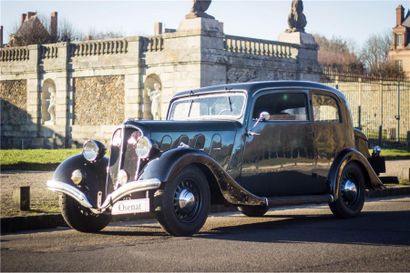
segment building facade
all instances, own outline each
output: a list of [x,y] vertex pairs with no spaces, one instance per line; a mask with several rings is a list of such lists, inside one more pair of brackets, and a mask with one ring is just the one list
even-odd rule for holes
[[410,10],[408,10],[406,14],[403,5],[399,5],[396,9],[396,25],[393,29],[392,42],[392,47],[389,53],[390,60],[394,61],[396,65],[400,70],[404,72],[407,78],[410,78]]
[[81,144],[85,139],[94,138],[108,142],[114,128],[125,119],[165,119],[168,102],[176,92],[215,84],[264,80],[292,79],[319,80],[320,74],[320,67],[317,60],[317,46],[310,34],[298,31],[283,33],[278,41],[256,39],[225,34],[222,23],[210,17],[187,16],[176,30],[163,32],[160,24],[157,24],[156,35],[148,37],[127,37],[119,39],[85,41],[86,42],[42,44],[0,49],[0,61],[1,77],[0,86],[1,108],[1,148],[69,147]]

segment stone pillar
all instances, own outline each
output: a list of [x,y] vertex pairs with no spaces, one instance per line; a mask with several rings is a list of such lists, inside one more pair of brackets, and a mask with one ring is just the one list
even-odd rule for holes
[[141,37],[127,37],[128,47],[127,58],[129,62],[131,62],[125,70],[124,81],[125,81],[124,86],[125,90],[124,95],[125,96],[124,115],[125,119],[141,119],[143,115],[142,112],[143,92],[143,81],[142,77],[144,64],[141,62],[142,58],[142,54],[143,40]]
[[41,127],[41,84],[40,73],[41,73],[39,65],[40,63],[40,45],[28,45],[29,53],[29,58],[27,66],[26,64],[27,70],[25,71],[27,82],[27,112],[31,119],[30,125],[26,125],[25,131],[30,133],[32,137],[31,145],[38,146],[36,145],[42,146],[42,143],[35,143],[38,142],[37,136],[39,138],[39,130]]
[[304,80],[319,81],[320,79],[321,68],[318,62],[318,46],[314,39],[313,35],[303,32],[285,32],[280,34],[278,38],[279,41],[293,44],[297,44],[299,46],[297,58],[298,64],[297,79]]
[[69,91],[70,89],[68,85],[69,77],[67,69],[68,62],[69,48],[69,43],[60,43],[57,45],[58,49],[58,55],[56,64],[59,68],[59,72],[56,76],[55,81],[56,88],[55,107],[55,130],[56,135],[55,140],[55,145],[58,147],[70,147],[70,139],[69,106],[70,103],[69,98]]

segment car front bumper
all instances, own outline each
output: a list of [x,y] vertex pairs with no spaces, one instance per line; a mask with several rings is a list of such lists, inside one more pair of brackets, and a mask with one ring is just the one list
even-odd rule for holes
[[116,190],[109,194],[101,205],[97,207],[93,206],[88,199],[84,193],[77,188],[64,182],[53,180],[47,181],[47,188],[52,191],[56,192],[60,192],[68,195],[71,197],[84,207],[89,208],[92,212],[97,214],[102,213],[107,209],[113,206],[116,202],[120,200],[124,197],[133,193],[145,191],[158,189],[162,182],[158,179],[152,179],[132,181],[127,183]]

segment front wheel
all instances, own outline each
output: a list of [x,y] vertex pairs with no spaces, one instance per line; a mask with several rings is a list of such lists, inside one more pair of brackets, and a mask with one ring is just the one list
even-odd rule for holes
[[165,230],[172,235],[177,236],[189,236],[200,230],[206,221],[208,214],[210,202],[210,192],[208,182],[201,170],[194,166],[191,166],[184,169],[174,178],[166,183],[163,190],[159,190],[154,194],[156,218]]
[[60,199],[60,206],[62,211],[62,215],[67,224],[72,228],[82,232],[94,233],[99,231],[108,225],[111,220],[111,214],[96,214],[92,213],[89,209],[82,206],[76,201],[71,197],[63,193]]
[[328,205],[335,216],[341,218],[348,218],[356,216],[360,213],[363,207],[365,198],[365,190],[364,186],[365,178],[362,171],[360,167],[357,163],[350,162],[343,169],[338,188],[338,199]]

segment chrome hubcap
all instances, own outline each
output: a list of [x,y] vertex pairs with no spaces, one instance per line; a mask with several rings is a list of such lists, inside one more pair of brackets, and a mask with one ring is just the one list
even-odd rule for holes
[[198,189],[196,185],[190,180],[185,180],[178,185],[175,192],[174,197],[173,203],[176,216],[180,219],[180,221],[189,223],[195,219],[201,206],[201,197]]
[[190,212],[195,206],[195,197],[193,193],[186,189],[183,189],[179,194],[178,198],[177,196],[179,206],[181,210],[182,210],[185,212]]
[[351,203],[355,201],[357,197],[358,193],[357,187],[355,183],[349,179],[344,181],[341,188],[344,199],[348,202]]

